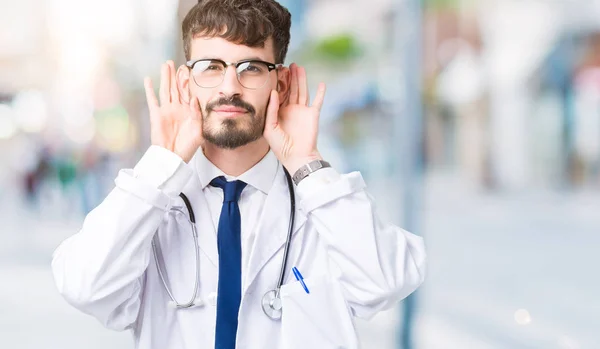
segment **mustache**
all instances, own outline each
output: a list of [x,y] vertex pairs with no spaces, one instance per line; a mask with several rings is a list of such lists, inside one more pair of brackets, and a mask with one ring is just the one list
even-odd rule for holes
[[231,106],[245,109],[251,114],[255,114],[255,108],[250,104],[235,96],[226,98],[224,97],[214,101],[207,104],[206,109],[207,114],[211,112],[216,108],[220,106]]

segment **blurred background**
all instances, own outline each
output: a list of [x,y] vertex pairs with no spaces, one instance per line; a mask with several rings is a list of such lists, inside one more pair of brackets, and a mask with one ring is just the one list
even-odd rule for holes
[[[364,349],[536,348],[559,349],[600,348],[600,285],[595,266],[600,265],[600,215],[600,1],[593,0],[281,0],[293,14],[292,42],[287,64],[295,61],[307,67],[312,87],[322,80],[328,84],[319,140],[320,152],[341,172],[361,170],[383,216],[426,238],[430,263],[426,281],[419,291],[396,308],[357,324]],[[72,309],[57,294],[50,271],[51,253],[63,239],[77,232],[84,217],[112,188],[118,169],[133,166],[149,145],[149,125],[142,81],[147,74],[158,84],[160,64],[169,58],[184,63],[179,22],[195,2],[188,0],[107,0],[94,2],[69,0],[0,0],[0,237],[0,348],[123,349],[132,347],[131,334],[106,331],[97,321]]]

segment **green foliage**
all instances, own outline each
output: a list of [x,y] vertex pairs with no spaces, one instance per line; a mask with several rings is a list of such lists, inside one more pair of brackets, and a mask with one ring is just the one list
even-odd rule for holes
[[458,8],[461,1],[462,0],[422,0],[423,7],[426,9],[453,9]]
[[312,52],[313,58],[329,61],[348,61],[358,57],[361,53],[361,49],[355,38],[350,34],[341,34],[332,36],[315,43],[313,47],[307,51]]

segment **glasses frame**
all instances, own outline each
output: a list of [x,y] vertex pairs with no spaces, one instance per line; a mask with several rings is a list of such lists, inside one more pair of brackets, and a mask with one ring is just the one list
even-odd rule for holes
[[202,58],[204,59],[199,59],[187,61],[186,65],[192,73],[194,67],[198,62],[207,61],[215,61],[220,63],[224,65],[225,69],[223,70],[221,82],[214,86],[208,87],[201,86],[196,80],[194,74],[191,74],[195,84],[201,88],[214,88],[218,86],[223,83],[224,79],[227,69],[231,66],[235,67],[237,79],[241,86],[247,89],[252,90],[256,90],[261,88],[265,86],[270,80],[270,74],[268,74],[267,78],[261,86],[253,88],[249,88],[243,85],[240,80],[240,75],[237,71],[237,69],[240,65],[251,62],[259,63],[267,65],[268,73],[278,68],[283,67],[283,64],[276,64],[260,60],[254,59],[247,59],[236,62],[228,62],[220,59],[212,58]]

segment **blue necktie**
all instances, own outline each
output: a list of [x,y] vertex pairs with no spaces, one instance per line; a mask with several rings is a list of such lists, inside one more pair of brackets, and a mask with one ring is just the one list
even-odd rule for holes
[[218,226],[218,247],[219,261],[217,307],[215,343],[215,349],[235,349],[239,307],[241,300],[241,221],[238,199],[247,183],[240,181],[227,182],[224,177],[216,177],[210,184],[215,187],[223,188],[224,198]]

